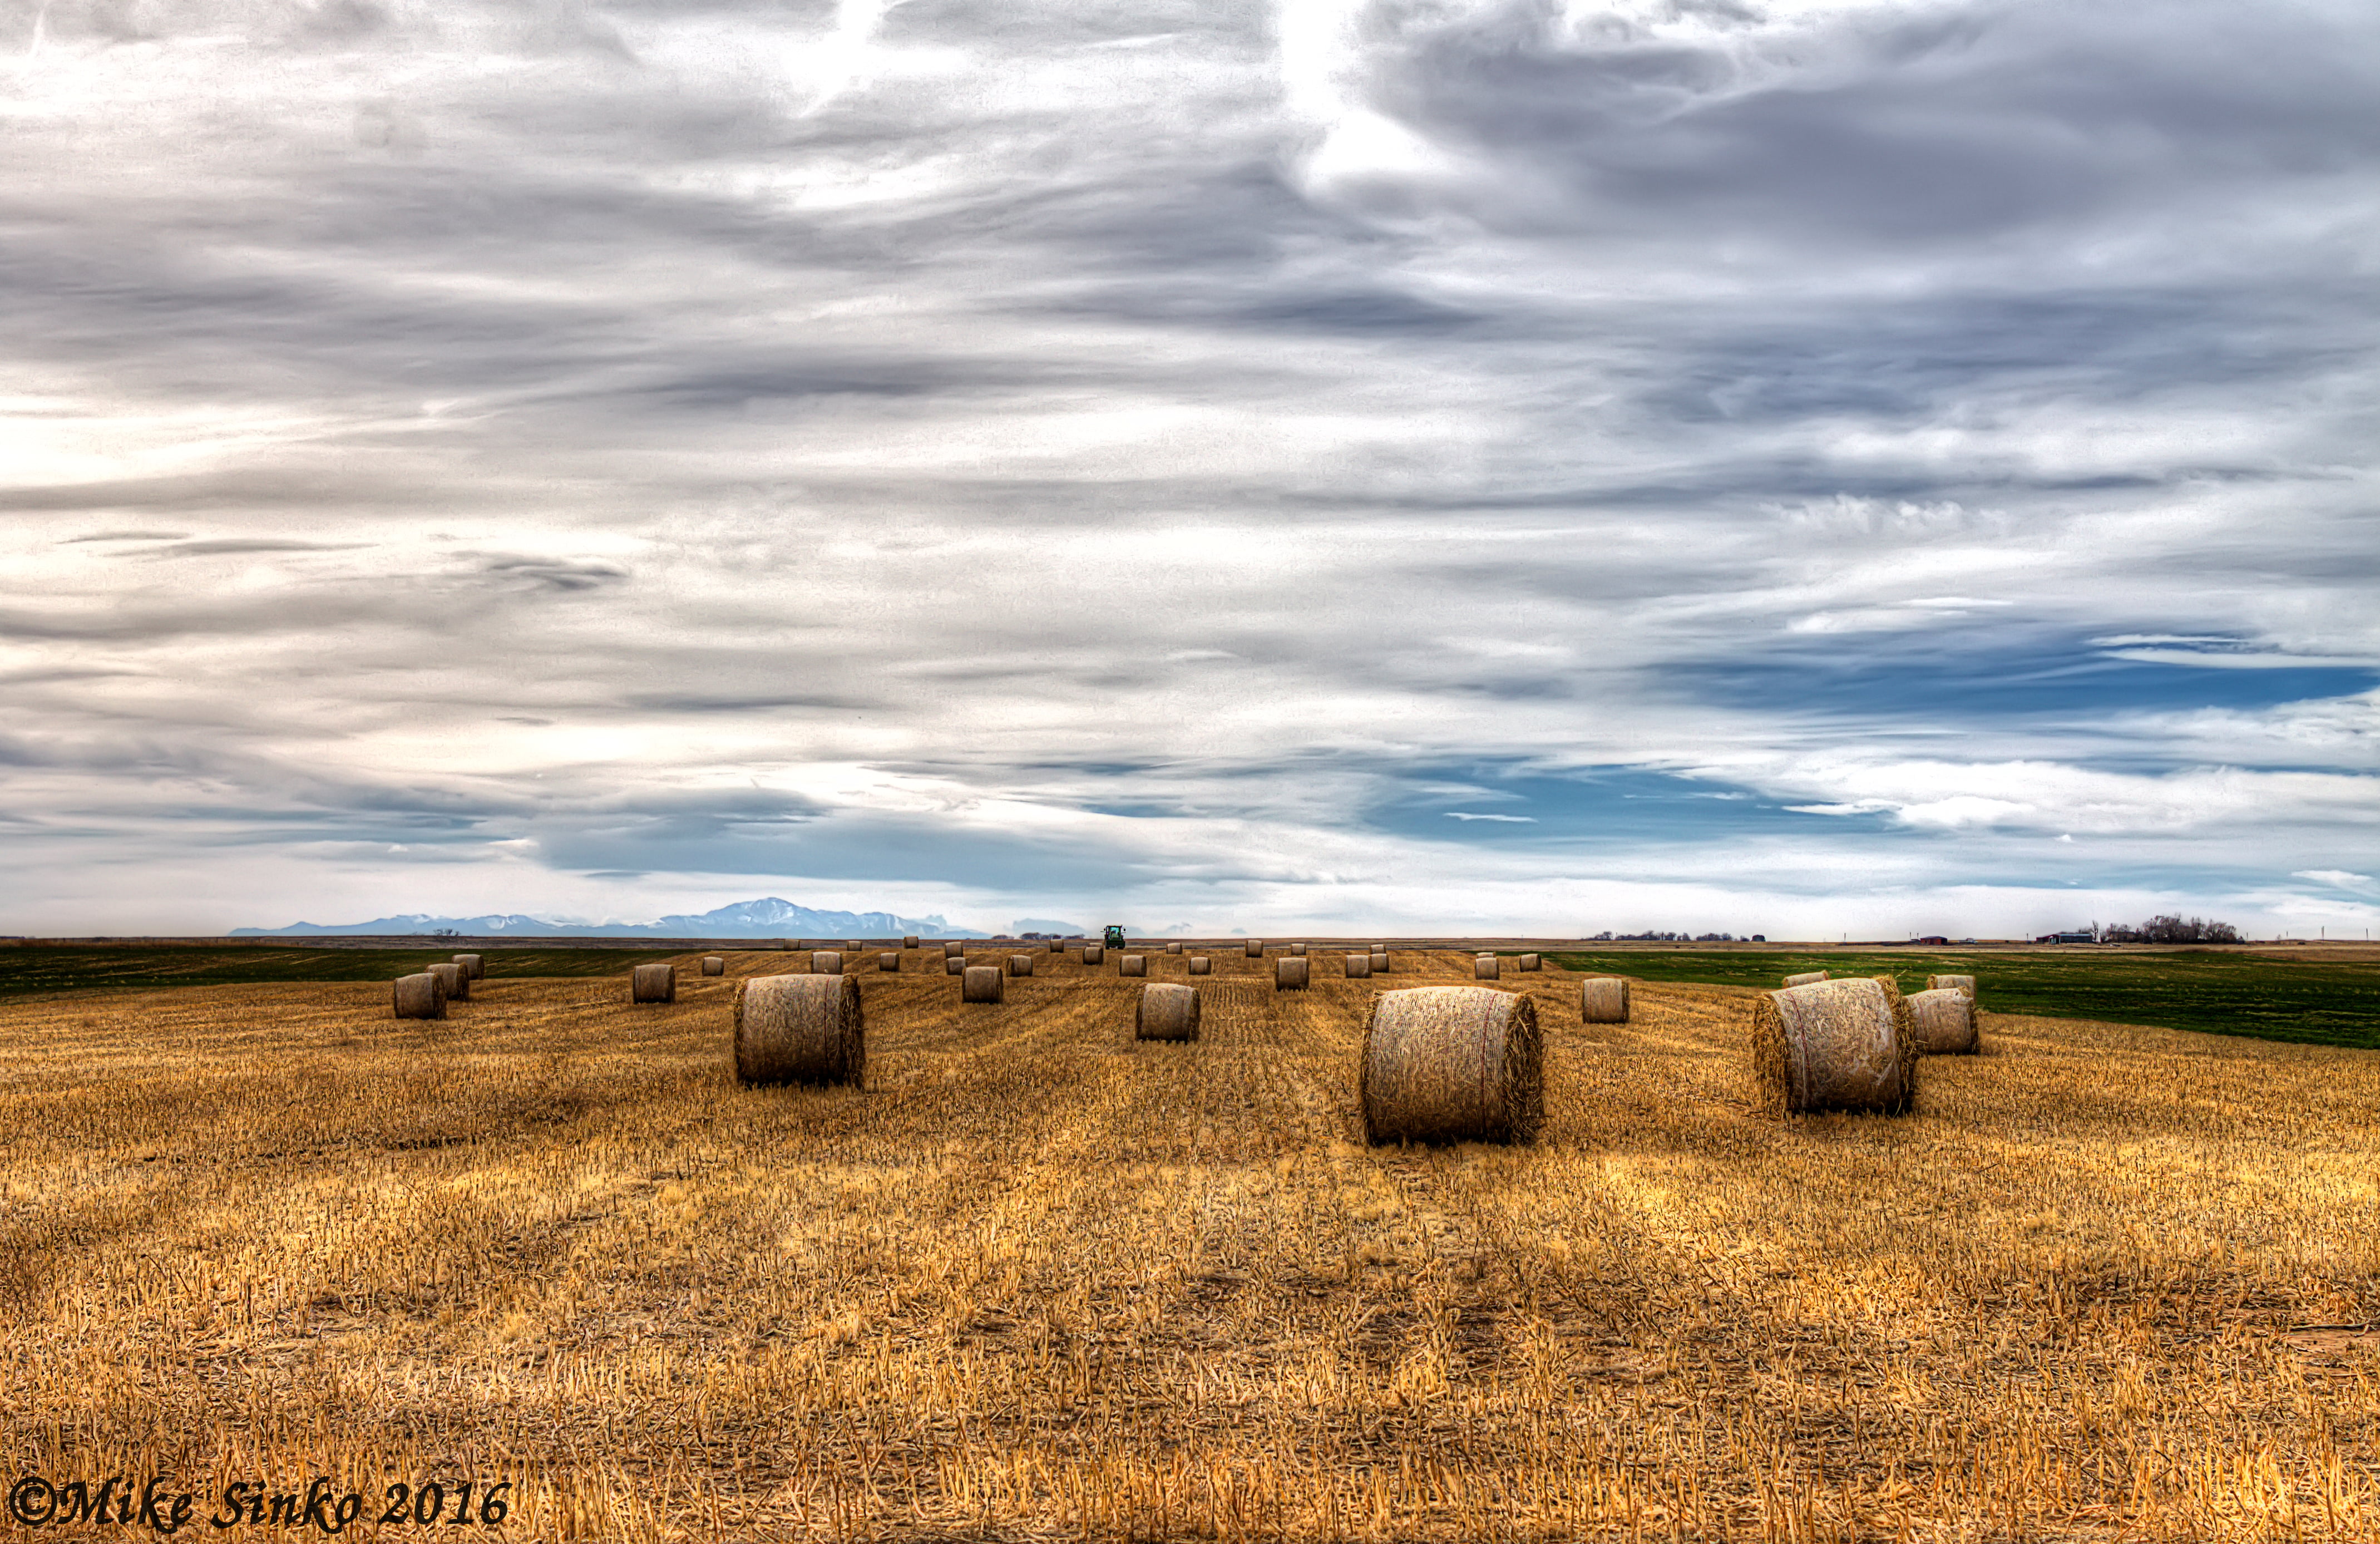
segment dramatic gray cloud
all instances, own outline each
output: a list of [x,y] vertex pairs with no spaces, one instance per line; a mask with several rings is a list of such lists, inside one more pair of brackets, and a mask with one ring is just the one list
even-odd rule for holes
[[259,0],[0,0],[0,807],[14,877],[0,929],[179,930],[415,911],[648,918],[756,895],[972,921],[1092,914],[1212,927],[1682,927],[1783,934],[2026,931],[2180,906],[2269,931],[2380,921],[2380,584],[2372,259],[2380,214],[2380,15],[2362,6],[2078,3],[1291,0],[1273,6],[858,0],[767,6]]

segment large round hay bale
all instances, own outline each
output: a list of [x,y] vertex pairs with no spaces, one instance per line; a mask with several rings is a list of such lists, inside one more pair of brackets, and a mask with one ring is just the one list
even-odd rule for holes
[[1517,969],[1525,972],[1536,972],[1541,970],[1540,955],[1533,953],[1524,953],[1517,956]]
[[451,1003],[469,1000],[470,979],[466,967],[450,962],[432,965],[428,967],[429,973],[438,977],[445,991],[447,1001]]
[[946,958],[963,956],[966,946],[963,942],[951,941],[943,943],[943,952]]
[[1307,990],[1310,963],[1303,956],[1282,955],[1276,958],[1276,991],[1295,990]]
[[1165,951],[1169,955],[1181,955],[1184,951],[1184,945],[1179,941],[1166,942]]
[[[453,962],[464,967],[468,979],[475,981],[484,979],[485,975],[483,955],[477,954],[457,954],[453,956]],[[1971,994],[1973,979],[1969,979]]]
[[1123,954],[1119,956],[1119,974],[1123,977],[1145,977],[1147,973],[1147,957],[1138,954]]
[[1199,1038],[1200,999],[1199,990],[1184,984],[1152,982],[1143,987],[1135,1011],[1135,1039],[1176,1041],[1195,1041]]
[[1824,982],[1829,979],[1829,973],[1824,969],[1815,971],[1788,975],[1783,978],[1783,987],[1790,989]]
[[1371,956],[1366,954],[1348,954],[1343,956],[1343,968],[1345,977],[1349,979],[1368,979],[1372,972]]
[[1100,944],[1085,944],[1082,953],[1083,961],[1087,966],[1098,966],[1104,963],[1104,946]]
[[811,974],[840,975],[844,970],[844,960],[841,952],[831,950],[813,951],[810,956],[810,970]]
[[1292,956],[1302,957],[1305,956],[1307,952],[1307,943],[1302,942],[1292,942],[1288,947],[1289,953]]
[[902,942],[903,950],[914,950],[919,948],[920,942],[919,935],[905,935]]
[[746,1084],[807,1083],[864,1085],[865,1041],[861,991],[855,978],[786,974],[747,979],[739,982],[735,997],[734,1050],[737,1077]]
[[962,979],[962,1002],[967,1003],[998,1003],[1003,1002],[1004,976],[998,967],[988,966],[968,966],[964,968]]
[[1261,958],[1264,954],[1264,942],[1257,939],[1245,940],[1245,958]]
[[1534,1003],[1528,996],[1467,985],[1386,991],[1374,998],[1362,1052],[1359,1089],[1367,1140],[1372,1142],[1468,1140],[1525,1142],[1534,1138],[1543,1116],[1541,1044]]
[[1630,1015],[1630,982],[1623,978],[1597,977],[1581,982],[1581,1018],[1585,1023],[1626,1023]]
[[639,1003],[665,1003],[674,1002],[674,967],[665,962],[638,965],[632,971],[632,1002]]
[[880,972],[899,972],[903,954],[899,951],[883,951],[879,954],[878,960]]
[[1771,1113],[1837,1110],[1903,1113],[1914,1104],[1917,1050],[1906,1003],[1890,979],[1852,978],[1821,981],[1765,993],[1755,1004],[1751,1046],[1755,1081],[1763,1104]]
[[945,975],[962,975],[967,967],[964,955],[945,955],[944,960]]
[[1973,975],[1951,974],[1937,974],[1927,977],[1926,991],[1949,990],[1961,991],[1972,1001],[1977,996],[1976,979]]
[[1211,962],[1208,956],[1189,956],[1187,964],[1188,974],[1195,976],[1205,976],[1210,974]]
[[705,955],[700,962],[700,974],[705,977],[719,977],[723,975],[725,961],[722,955]]
[[1475,957],[1475,979],[1494,980],[1500,979],[1500,958],[1493,954],[1480,954]]
[[1390,973],[1390,955],[1384,951],[1374,951],[1368,955],[1371,965],[1372,974],[1377,975]]
[[445,1013],[446,998],[443,983],[435,974],[425,971],[396,978],[394,983],[394,1016],[402,1019],[443,1019]]
[[1937,988],[1908,995],[1906,1002],[1919,1054],[1973,1054],[1979,1051],[1979,1036],[1973,998],[1966,992],[1953,988]]
[[1009,975],[1018,977],[1029,977],[1033,975],[1035,963],[1033,955],[1021,954],[1009,955],[1006,963]]

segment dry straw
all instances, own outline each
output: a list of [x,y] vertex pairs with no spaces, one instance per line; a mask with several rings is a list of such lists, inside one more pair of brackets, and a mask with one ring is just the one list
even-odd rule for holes
[[842,953],[831,950],[813,951],[810,956],[810,972],[814,974],[839,975],[843,973],[844,962]]
[[1581,1018],[1585,1023],[1627,1023],[1630,1016],[1630,983],[1625,978],[1597,977],[1581,982]]
[[1283,955],[1276,959],[1276,991],[1305,990],[1308,987],[1308,962],[1305,957]]
[[962,1002],[965,1003],[998,1003],[1003,1001],[1003,975],[998,967],[988,966],[970,966],[965,967],[962,979]]
[[446,999],[443,984],[436,975],[426,971],[396,978],[394,983],[394,1016],[398,1018],[441,1019],[444,1017]]
[[1475,979],[1496,980],[1500,979],[1500,958],[1493,954],[1480,954],[1475,957]]
[[1963,992],[1972,1002],[1977,995],[1976,979],[1973,975],[1940,974],[1927,977],[1926,991],[1951,990]]
[[855,978],[786,974],[747,979],[738,983],[734,1006],[734,1053],[738,1079],[747,1084],[864,1084],[865,1042],[861,991]]
[[1205,976],[1210,974],[1211,963],[1208,956],[1190,956],[1187,963],[1188,974],[1195,976]]
[[[483,955],[477,954],[457,954],[453,956],[453,962],[465,967],[468,979],[475,981],[484,979],[485,973]],[[1972,991],[1972,980],[1969,988]]]
[[1761,1104],[1770,1113],[1839,1110],[1904,1113],[1913,1106],[1916,1088],[1916,1043],[1908,1006],[1890,978],[1833,979],[1765,993],[1755,1003],[1751,1036],[1753,1072]]
[[903,954],[898,951],[883,951],[879,954],[879,972],[899,972]]
[[944,967],[946,975],[960,975],[967,968],[964,955],[945,955]]
[[1245,958],[1259,958],[1263,956],[1265,947],[1263,942],[1257,939],[1250,939],[1245,942]]
[[1374,999],[1362,1052],[1358,1088],[1368,1141],[1529,1141],[1536,1136],[1543,1112],[1541,1044],[1534,1003],[1528,996],[1476,987],[1449,986],[1383,991]]
[[1007,960],[1007,968],[1010,975],[1019,977],[1028,977],[1034,974],[1034,957],[1029,954],[1011,954]]
[[468,1001],[470,990],[470,980],[466,967],[451,963],[442,963],[429,967],[429,972],[440,979],[449,1003]]
[[1919,1054],[1974,1054],[1980,1050],[1974,1003],[1971,995],[1955,988],[1936,988],[1910,995],[1906,1000]]
[[654,963],[636,966],[632,972],[632,1002],[638,1003],[666,1003],[674,1002],[675,973],[674,966],[667,963]]
[[1147,973],[1147,957],[1137,954],[1123,954],[1119,956],[1119,975],[1124,977],[1145,977]]
[[1517,956],[1517,969],[1525,972],[1536,972],[1541,969],[1540,955],[1533,953],[1524,953]]
[[1176,983],[1151,983],[1144,987],[1135,1010],[1135,1039],[1176,1041],[1195,1041],[1199,1038],[1200,995],[1197,989]]
[[719,977],[723,975],[725,963],[723,957],[719,955],[705,955],[700,962],[700,974],[705,977]]
[[1783,978],[1783,987],[1790,989],[1811,985],[1827,981],[1830,979],[1828,971],[1821,969],[1816,971],[1788,975]]
[[1372,973],[1371,955],[1364,954],[1349,954],[1344,956],[1344,976],[1349,979],[1367,979]]
[[1097,966],[1102,964],[1104,959],[1104,946],[1099,944],[1085,944],[1083,951],[1083,961],[1087,966]]

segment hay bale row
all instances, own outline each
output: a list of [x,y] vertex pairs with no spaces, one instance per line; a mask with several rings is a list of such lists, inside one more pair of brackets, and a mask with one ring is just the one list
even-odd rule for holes
[[394,984],[394,1016],[400,1019],[443,1019],[447,999],[443,980],[431,972],[424,971],[395,978]]
[[1912,1107],[1916,1089],[1917,1046],[1908,1006],[1890,977],[1819,981],[1765,993],[1755,1005],[1750,1040],[1755,1080],[1764,1104],[1772,1113],[1836,1110],[1903,1113]]
[[1585,1023],[1627,1023],[1630,1016],[1630,983],[1626,979],[1612,977],[1589,978],[1581,983],[1581,1020]]
[[1542,1050],[1534,1003],[1528,996],[1475,987],[1430,987],[1382,992],[1373,999],[1359,1069],[1359,1093],[1367,1141],[1467,1141],[1524,1142],[1533,1139],[1543,1119]]
[[843,976],[786,974],[748,979],[739,982],[735,996],[734,1053],[738,1078],[746,1084],[761,1085],[794,1083],[864,1085],[865,1041],[861,995],[856,979]]
[[1135,1011],[1135,1039],[1173,1041],[1195,1041],[1199,1038],[1200,995],[1196,988],[1172,983],[1151,983],[1144,987]]
[[674,1002],[675,974],[674,966],[665,962],[636,966],[632,971],[631,991],[632,1002],[636,1003],[667,1003]]

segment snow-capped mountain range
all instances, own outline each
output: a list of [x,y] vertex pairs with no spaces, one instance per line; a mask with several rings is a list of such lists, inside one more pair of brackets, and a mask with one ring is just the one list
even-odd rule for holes
[[[650,923],[583,923],[516,914],[461,918],[404,913],[353,924],[324,925],[300,921],[282,928],[234,928],[228,936],[364,935],[416,935],[447,931],[468,936],[605,936],[685,938],[843,936],[880,938],[917,934],[945,938],[989,937],[983,930],[953,926],[943,917],[906,918],[889,913],[811,909],[774,896],[728,905],[699,915],[671,914]],[[1091,930],[1038,919],[1026,919],[1011,925],[1011,934],[1026,931],[1084,933]]]

